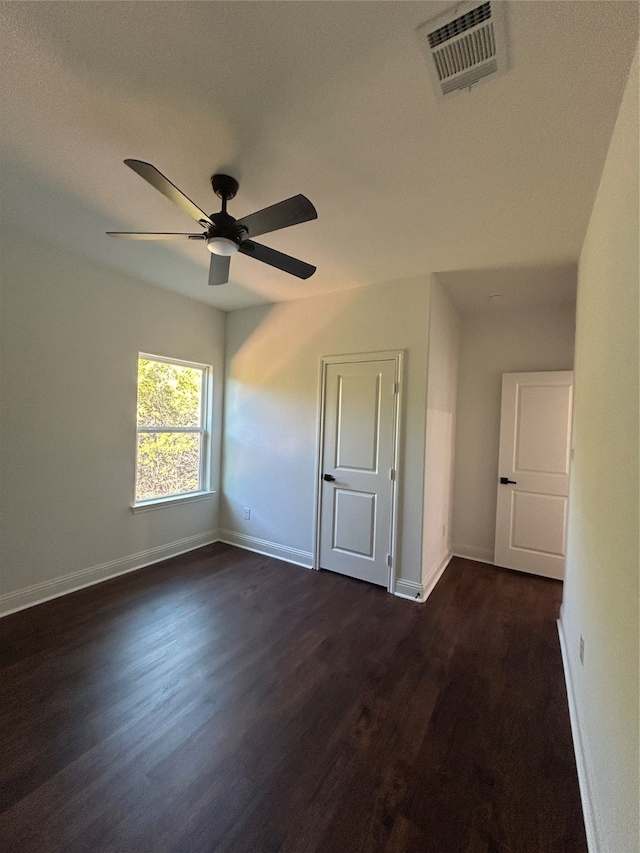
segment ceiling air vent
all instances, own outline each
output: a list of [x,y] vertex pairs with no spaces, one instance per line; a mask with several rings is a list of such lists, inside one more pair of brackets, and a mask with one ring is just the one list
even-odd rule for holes
[[436,93],[440,98],[463,89],[469,89],[475,84],[491,76],[498,76],[506,72],[506,50],[503,2],[464,2],[445,13],[419,26],[415,31],[426,59]]

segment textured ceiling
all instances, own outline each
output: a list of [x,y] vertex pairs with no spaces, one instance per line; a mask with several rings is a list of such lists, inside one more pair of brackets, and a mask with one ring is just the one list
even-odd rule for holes
[[574,262],[547,266],[490,268],[461,271],[442,272],[435,274],[438,280],[448,292],[459,312],[463,314],[470,314],[573,304],[576,298],[577,266]]
[[[516,286],[521,271],[529,288],[532,270],[565,270],[577,260],[638,34],[638,5],[634,2],[508,2],[509,74],[440,103],[434,96],[413,29],[451,5],[438,2],[311,2],[12,2],[0,4],[2,121],[2,214],[41,232],[46,237],[153,284],[171,288],[226,310],[436,272],[448,273],[448,282],[473,284],[471,273],[498,270]],[[207,212],[220,208],[208,182],[212,173],[225,170],[239,179],[241,189],[229,209],[237,218],[299,192],[313,200],[320,219],[259,238],[266,244],[317,265],[318,272],[306,283],[240,255],[232,259],[230,283],[214,289],[206,286],[208,254],[201,243],[126,243],[106,238],[105,230],[189,231],[192,221],[121,163],[127,156],[151,162]]]

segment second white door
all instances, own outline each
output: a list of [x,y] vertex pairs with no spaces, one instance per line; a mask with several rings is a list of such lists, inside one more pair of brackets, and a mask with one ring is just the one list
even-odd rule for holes
[[385,586],[389,585],[391,559],[392,525],[395,473],[394,468],[399,356],[387,358],[348,360],[324,364],[324,400],[319,521],[319,567]]
[[494,561],[496,565],[559,579],[563,579],[565,552],[573,382],[573,372],[503,374],[495,551]]

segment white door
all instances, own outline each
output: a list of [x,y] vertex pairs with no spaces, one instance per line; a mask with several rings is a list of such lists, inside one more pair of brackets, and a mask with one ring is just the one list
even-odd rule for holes
[[503,374],[495,550],[495,565],[559,579],[563,578],[565,553],[573,382],[573,372],[539,372]]
[[324,362],[322,437],[320,461],[319,531],[318,567],[390,587],[395,486],[397,398],[399,386],[400,352],[385,358],[346,356],[343,362],[334,357]]

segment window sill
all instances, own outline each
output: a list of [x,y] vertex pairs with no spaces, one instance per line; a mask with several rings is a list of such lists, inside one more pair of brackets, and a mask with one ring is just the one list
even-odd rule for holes
[[206,500],[211,498],[217,493],[214,491],[191,493],[186,495],[172,496],[164,498],[160,498],[133,504],[130,509],[135,513],[148,511],[166,507],[175,506],[198,501]]

